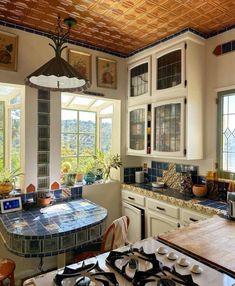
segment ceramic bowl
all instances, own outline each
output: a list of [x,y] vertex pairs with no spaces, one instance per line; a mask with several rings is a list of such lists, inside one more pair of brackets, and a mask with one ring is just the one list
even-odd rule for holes
[[194,185],[193,186],[192,190],[193,194],[197,197],[202,197],[206,195],[207,194],[207,190],[206,185],[200,184],[196,184]]

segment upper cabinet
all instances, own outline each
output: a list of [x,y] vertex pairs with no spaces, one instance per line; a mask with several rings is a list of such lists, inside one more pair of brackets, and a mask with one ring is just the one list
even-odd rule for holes
[[[145,142],[142,142],[141,147],[144,151],[140,154],[149,154],[156,157],[163,158],[167,157],[170,158],[194,160],[203,158],[203,110],[205,94],[205,44],[204,40],[197,36],[190,33],[186,35],[165,43],[160,46],[156,46],[155,50],[152,48],[148,53],[149,57],[143,59],[130,65],[128,71],[128,107],[137,107],[143,105],[148,106],[147,110],[151,110],[150,121],[145,122]],[[133,134],[131,124],[130,109],[129,112],[129,121],[128,154],[138,155],[140,152],[131,148],[130,142],[136,145]],[[132,137],[133,141],[130,141]]]
[[151,89],[150,80],[150,68],[151,64],[150,57],[148,57],[143,59],[128,66],[128,104],[130,105],[134,105],[142,103],[146,100],[148,100],[150,95],[150,87]]
[[185,95],[185,89],[187,85],[186,74],[186,54],[187,44],[188,43],[184,42],[177,45],[175,45],[160,52],[154,54],[152,58],[152,65],[153,69],[152,76],[152,95],[157,97],[157,99],[165,99],[171,97],[175,97]]

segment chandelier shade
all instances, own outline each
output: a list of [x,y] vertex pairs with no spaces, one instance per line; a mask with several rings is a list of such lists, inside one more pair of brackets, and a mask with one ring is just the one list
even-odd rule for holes
[[64,34],[61,25],[60,18],[59,16],[58,23],[56,29],[56,33],[52,34],[51,38],[55,45],[49,44],[55,51],[55,57],[54,57],[27,77],[26,76],[25,83],[27,85],[39,89],[49,90],[54,91],[84,91],[90,86],[90,82],[80,74],[77,70],[61,57],[61,51],[68,46],[63,46],[65,43],[70,31],[71,26],[73,26],[76,22],[73,18],[69,18],[64,20],[64,24],[68,25],[68,31]]

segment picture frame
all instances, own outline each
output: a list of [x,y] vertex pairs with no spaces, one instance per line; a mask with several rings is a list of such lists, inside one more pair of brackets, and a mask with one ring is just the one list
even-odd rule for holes
[[90,81],[91,84],[92,79],[91,60],[91,54],[90,54],[83,52],[70,49],[69,48],[68,55],[68,61],[71,66],[72,66],[80,73],[82,77]]
[[0,69],[12,71],[17,71],[18,49],[18,35],[13,34],[3,31],[0,30]]
[[97,57],[97,86],[100,87],[115,89],[117,88],[117,63],[115,60],[99,57]]

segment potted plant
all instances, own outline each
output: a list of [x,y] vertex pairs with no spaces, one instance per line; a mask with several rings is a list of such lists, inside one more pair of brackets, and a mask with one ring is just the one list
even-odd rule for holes
[[6,195],[6,194],[10,193],[13,188],[14,188],[15,184],[15,182],[16,178],[24,174],[20,172],[20,169],[17,169],[13,171],[7,168],[0,171],[0,194]]
[[103,176],[104,181],[107,182],[111,180],[110,176],[110,172],[112,168],[117,169],[121,167],[122,163],[119,154],[111,154],[110,152],[106,153],[102,153],[102,152],[98,150],[96,153],[96,155],[94,157],[96,162],[97,168],[99,168],[102,170]]
[[84,179],[87,185],[88,184],[92,184],[94,183],[99,172],[97,168],[97,165],[93,156],[89,157],[87,157],[86,161],[79,167],[81,168],[79,168],[84,175]]
[[45,207],[52,203],[53,200],[52,199],[50,191],[38,191],[37,194],[37,202],[38,206],[43,207]]

